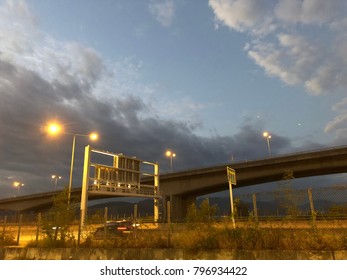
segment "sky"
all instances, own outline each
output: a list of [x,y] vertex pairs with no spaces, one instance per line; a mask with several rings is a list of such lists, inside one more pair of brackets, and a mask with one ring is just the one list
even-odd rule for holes
[[[134,156],[147,161],[159,163],[161,173],[170,172],[170,161],[164,154],[168,148],[177,153],[172,165],[175,171],[268,157],[268,147],[262,131],[269,131],[272,156],[337,146],[347,144],[347,2],[343,0],[210,0],[203,1],[173,0],[126,1],[122,0],[59,0],[0,0],[0,198],[50,191],[54,188],[52,173],[63,177],[57,183],[59,189],[68,184],[73,136],[65,134],[54,137],[47,135],[44,127],[53,120],[63,124],[66,133],[83,135],[96,130],[100,135],[97,143],[90,143],[86,137],[76,137],[75,166],[73,186],[80,186],[84,147],[89,144],[98,149]],[[24,185],[18,192],[13,187],[13,181],[21,181]]]

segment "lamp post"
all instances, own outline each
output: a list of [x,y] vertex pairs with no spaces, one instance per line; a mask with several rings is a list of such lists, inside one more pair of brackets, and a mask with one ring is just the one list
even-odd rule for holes
[[170,158],[170,169],[172,173],[173,170],[173,158],[176,157],[176,154],[169,150],[166,151],[166,156]]
[[62,176],[54,175],[51,176],[51,177],[54,181],[54,190],[56,190],[57,186],[57,181],[60,179],[62,179]]
[[98,134],[94,132],[93,132],[89,134],[83,134],[67,133],[62,131],[62,127],[60,124],[56,123],[52,123],[48,125],[47,130],[49,134],[54,135],[61,133],[64,134],[71,135],[73,136],[72,147],[71,159],[70,170],[69,180],[68,193],[68,197],[67,201],[68,205],[70,204],[72,187],[72,182],[74,163],[75,148],[76,142],[76,136],[84,137],[88,137],[92,140],[94,141],[98,139]]
[[267,132],[263,132],[263,137],[266,138],[267,142],[269,157],[271,157],[271,152],[270,143],[271,135]]
[[70,174],[69,178],[68,197],[68,205],[70,204],[72,187],[72,180],[73,174],[74,160],[75,148],[76,140],[76,136],[87,137],[94,141],[98,139],[98,134],[94,132],[87,135],[81,134],[71,134],[73,135],[72,150],[71,159]]

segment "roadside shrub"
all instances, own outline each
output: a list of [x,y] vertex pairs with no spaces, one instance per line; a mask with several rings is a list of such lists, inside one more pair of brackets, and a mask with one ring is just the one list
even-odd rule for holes
[[10,234],[0,234],[0,246],[11,246],[16,244],[16,241],[14,240],[14,236]]

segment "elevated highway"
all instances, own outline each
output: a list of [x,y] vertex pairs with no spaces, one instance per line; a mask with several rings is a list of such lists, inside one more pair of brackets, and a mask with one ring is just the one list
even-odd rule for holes
[[[236,188],[281,180],[286,169],[290,169],[294,173],[294,177],[298,178],[341,173],[347,172],[347,146],[333,148],[292,154],[274,157],[258,160],[247,161],[232,163],[227,165],[236,170],[237,183]],[[226,165],[215,166],[160,175],[160,190],[163,194],[165,201],[170,200],[172,207],[172,216],[177,218],[184,216],[188,206],[198,196],[221,191],[228,189],[228,184],[226,172]],[[0,209],[23,210],[42,208],[51,205],[54,192],[45,193],[14,198],[4,199],[0,200]],[[73,189],[72,196],[79,197],[81,193],[81,188]],[[105,198],[99,195],[89,194],[89,200]]]

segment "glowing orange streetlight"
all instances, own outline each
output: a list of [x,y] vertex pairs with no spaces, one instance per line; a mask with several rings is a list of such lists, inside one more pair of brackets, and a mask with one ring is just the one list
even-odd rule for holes
[[52,122],[48,124],[46,130],[47,128],[47,131],[50,135],[54,135],[59,134],[62,130],[62,126],[59,124],[55,122]]
[[98,137],[99,137],[97,133],[93,132],[89,134],[89,138],[94,141],[98,139]]
[[271,157],[271,153],[270,144],[271,135],[267,132],[265,132],[267,131],[263,132],[263,137],[266,138],[268,147],[269,157]]
[[59,179],[62,179],[62,176],[54,175],[51,176],[52,180],[54,180],[55,185],[54,189],[55,191],[57,187],[57,183]]
[[23,183],[16,181],[14,182],[13,183],[13,187],[15,187],[16,188],[18,193],[19,193],[20,188],[24,186],[24,183]]
[[166,156],[170,158],[170,169],[172,173],[173,170],[173,158],[176,157],[176,154],[169,150],[167,150],[165,154],[166,154]]

